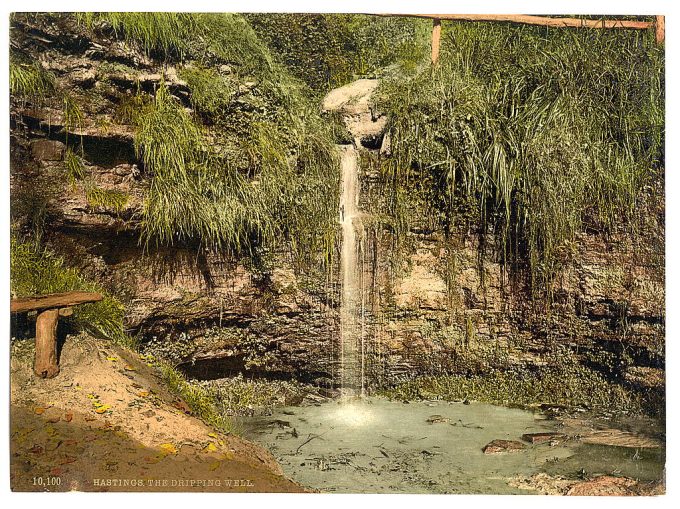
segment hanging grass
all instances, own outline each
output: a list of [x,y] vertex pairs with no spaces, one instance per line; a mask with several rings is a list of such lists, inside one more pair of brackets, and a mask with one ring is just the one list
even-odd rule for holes
[[603,231],[633,226],[638,202],[646,184],[663,170],[664,151],[663,114],[663,52],[654,44],[653,34],[630,31],[564,30],[477,23],[445,23],[441,64],[410,79],[390,81],[382,89],[382,106],[390,115],[389,128],[393,157],[385,166],[385,176],[391,190],[392,215],[404,214],[403,197],[413,201],[419,195],[430,207],[430,214],[447,233],[471,224],[482,234],[493,233],[499,258],[514,273],[525,270],[535,297],[550,297],[551,282],[573,253],[575,234],[586,226]]
[[63,125],[65,130],[70,131],[82,128],[84,119],[84,114],[80,106],[74,98],[68,93],[63,93]]
[[[142,217],[142,241],[146,244],[169,245],[179,243],[239,256],[257,257],[286,246],[301,265],[330,265],[335,242],[338,175],[333,126],[322,120],[304,85],[293,78],[277,63],[240,15],[192,14],[172,18],[166,23],[187,23],[179,33],[189,33],[184,40],[179,74],[188,84],[193,112],[188,112],[163,82],[153,94],[140,93],[121,102],[116,118],[136,125],[135,148],[150,179]],[[81,17],[81,21],[92,30],[114,29],[115,34],[134,40],[152,53],[167,46],[162,36],[153,44],[153,30],[140,39],[139,32],[125,29],[125,19],[108,12]],[[155,13],[162,19],[167,14]]]
[[186,50],[188,42],[198,28],[195,23],[193,15],[185,13],[127,12],[108,12],[104,13],[77,13],[76,18],[89,29],[100,28],[110,28],[115,35],[137,45],[148,54],[158,54],[165,57],[170,56],[179,56]]
[[206,145],[204,132],[163,85],[136,119],[135,147],[141,160],[153,174],[143,211],[143,233],[145,242],[168,244],[196,241],[212,250],[253,255],[256,248],[273,248],[287,239],[300,261],[314,263],[314,257],[322,256],[319,261],[329,263],[334,243],[334,202],[319,200],[319,196],[332,195],[336,192],[329,180],[335,178],[335,154],[324,132],[311,132],[304,122],[291,123],[288,132],[283,133],[277,125],[266,122],[254,122],[249,127],[248,151],[251,165],[248,169],[249,175],[240,170],[232,156],[220,155]]
[[23,61],[13,54],[10,60],[10,94],[16,97],[24,98],[43,99],[51,95],[55,92],[55,82],[54,75],[42,68],[40,64],[36,62],[27,62]]
[[85,166],[81,158],[69,147],[66,150],[64,156],[64,167],[69,184],[73,187],[78,181],[82,181],[86,177],[87,173]]
[[161,86],[154,99],[136,117],[137,131],[135,138],[135,147],[140,158],[153,175],[146,199],[143,217],[143,238],[147,244],[152,241],[163,244],[172,244],[178,241],[190,241],[194,239],[215,250],[249,251],[248,241],[251,235],[269,235],[269,230],[253,189],[240,173],[209,151],[205,144],[200,128],[169,93],[165,86]]

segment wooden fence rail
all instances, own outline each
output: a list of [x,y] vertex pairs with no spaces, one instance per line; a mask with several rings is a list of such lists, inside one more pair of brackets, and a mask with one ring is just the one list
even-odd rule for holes
[[638,29],[643,30],[655,28],[656,43],[661,44],[665,39],[665,17],[657,14],[654,21],[636,21],[616,19],[583,19],[577,18],[503,14],[494,15],[490,14],[374,14],[380,16],[391,16],[424,18],[433,19],[432,42],[432,63],[436,64],[439,57],[441,30],[441,20],[460,21],[477,21],[506,22],[560,28],[623,29]]

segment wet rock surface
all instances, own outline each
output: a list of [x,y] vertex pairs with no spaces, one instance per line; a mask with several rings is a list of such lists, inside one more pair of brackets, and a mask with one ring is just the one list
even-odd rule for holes
[[526,434],[523,434],[521,439],[532,444],[549,443],[561,440],[566,438],[564,434],[558,433],[530,433]]
[[664,495],[665,487],[663,482],[656,482],[640,481],[626,477],[618,477],[605,475],[586,480],[569,479],[562,476],[553,476],[543,473],[539,473],[528,477],[510,480],[511,485],[527,492],[535,492],[546,495],[593,496],[649,496]]
[[509,440],[503,440],[497,439],[492,441],[483,447],[482,452],[487,455],[508,453],[517,452],[525,449],[525,445],[519,441]]

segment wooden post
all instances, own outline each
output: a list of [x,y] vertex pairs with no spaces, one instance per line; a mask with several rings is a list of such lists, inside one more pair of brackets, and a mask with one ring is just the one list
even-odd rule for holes
[[432,64],[435,65],[437,64],[439,57],[440,48],[441,26],[441,19],[435,18],[433,21],[432,37],[431,56]]
[[655,18],[655,22],[656,44],[660,44],[664,43],[665,39],[665,16],[661,15],[657,15]]
[[42,378],[53,378],[60,373],[57,357],[57,327],[59,318],[71,316],[74,312],[71,306],[102,301],[103,295],[93,292],[66,292],[53,294],[11,299],[10,304],[11,313],[34,311],[39,311],[36,322],[36,338],[34,368],[35,374]]
[[49,309],[39,313],[37,317],[36,326],[36,337],[35,354],[34,371],[36,375],[42,378],[53,378],[60,372],[57,360],[57,338],[56,334],[59,315],[59,309]]

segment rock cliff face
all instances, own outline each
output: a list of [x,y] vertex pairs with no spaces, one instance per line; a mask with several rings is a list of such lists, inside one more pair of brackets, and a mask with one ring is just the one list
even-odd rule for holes
[[[180,364],[196,376],[215,377],[242,371],[272,377],[297,377],[331,386],[336,369],[339,318],[337,273],[328,277],[297,273],[283,252],[268,270],[186,248],[161,248],[140,245],[138,223],[148,179],[133,147],[134,128],[114,118],[135,86],[151,89],[163,79],[173,94],[188,103],[186,86],[171,68],[164,68],[120,41],[95,39],[71,20],[24,17],[13,20],[12,43],[55,74],[58,85],[81,104],[82,120],[76,127],[69,124],[60,105],[49,101],[11,99],[11,188],[14,218],[27,229],[36,221],[45,221],[45,241],[85,274],[100,281],[123,300],[127,308],[126,325],[131,334],[183,346]],[[562,349],[571,349],[593,366],[621,365],[618,375],[635,380],[664,366],[664,335],[663,182],[644,206],[649,223],[637,235],[583,233],[575,243],[568,267],[555,284],[553,304],[536,310],[522,285],[509,280],[492,255],[480,256],[480,237],[463,232],[453,242],[425,229],[409,232],[406,254],[395,269],[391,235],[371,228],[364,241],[364,284],[366,295],[366,326],[374,385],[393,382],[419,374],[486,369],[515,363],[540,364]],[[358,141],[370,150],[388,152],[379,113],[366,113],[369,102],[361,100],[344,109],[335,105],[352,125],[370,121],[372,130]],[[65,176],[67,152],[82,143],[84,163],[92,181],[71,183]],[[361,187],[367,191],[378,178],[364,168]],[[120,200],[98,200],[92,189],[101,189]],[[133,79],[127,70],[139,73]]]

